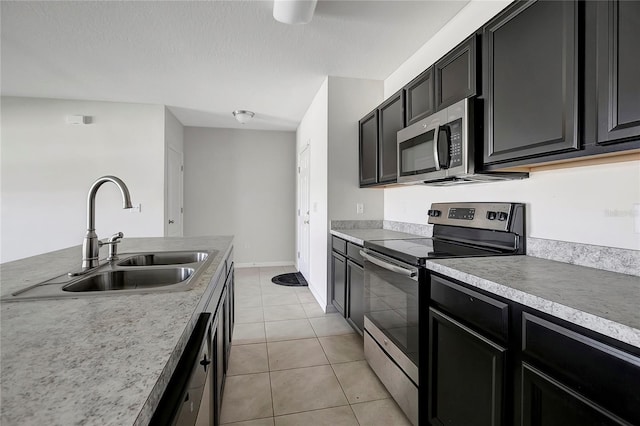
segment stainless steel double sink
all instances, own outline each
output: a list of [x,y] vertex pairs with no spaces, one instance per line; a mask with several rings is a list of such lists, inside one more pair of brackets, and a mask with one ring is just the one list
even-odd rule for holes
[[2,301],[63,298],[96,295],[159,292],[172,291],[183,291],[191,288],[200,274],[215,256],[216,251],[200,251],[149,252],[124,254],[120,256],[122,260],[106,263],[83,275],[78,276],[62,275],[15,292],[2,298]]

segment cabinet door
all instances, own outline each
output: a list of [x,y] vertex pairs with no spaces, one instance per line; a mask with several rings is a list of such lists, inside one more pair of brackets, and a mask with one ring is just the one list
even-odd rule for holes
[[477,63],[476,48],[477,40],[475,34],[455,48],[436,63],[434,68],[435,72],[435,84],[436,90],[435,103],[436,111],[453,104],[467,97],[476,95],[477,91]]
[[225,373],[225,359],[224,326],[224,322],[222,319],[219,311],[217,315],[218,316],[216,329],[213,341],[214,342],[215,366],[215,398],[214,402],[216,409],[215,423],[216,425],[220,424],[220,416],[221,412],[224,387]]
[[528,157],[542,157],[548,154],[579,149],[578,120],[578,77],[577,57],[579,48],[577,14],[579,2],[555,1],[516,2],[483,29],[483,63],[486,135],[485,142],[485,164],[498,163]]
[[349,307],[347,311],[347,317],[350,323],[362,334],[364,329],[364,269],[360,266],[348,259],[347,264],[347,275],[348,301]]
[[503,425],[505,420],[504,390],[506,349],[494,343],[458,322],[430,307],[429,317],[428,418],[432,425]]
[[378,169],[377,171],[378,159],[378,136],[377,113],[377,109],[361,119],[359,123],[359,166],[360,186],[372,185],[377,183]]
[[405,97],[405,123],[408,126],[435,112],[434,103],[434,84],[433,67],[430,67],[404,87]]
[[523,363],[522,370],[522,385],[523,389],[522,402],[522,417],[521,426],[560,426],[571,425],[590,426],[629,425],[586,399],[574,391],[529,365]]
[[640,138],[640,1],[603,1],[598,3],[597,19],[598,101],[598,144],[605,144]]
[[378,132],[378,183],[392,183],[397,181],[397,132],[404,127],[404,92],[401,90],[386,101],[378,108],[378,123],[379,127]]
[[331,281],[332,285],[332,303],[341,314],[345,316],[346,294],[346,259],[345,257],[334,252],[332,252],[331,265],[332,277]]
[[229,274],[227,277],[226,286],[226,296],[223,308],[225,339],[225,346],[224,350],[225,354],[225,373],[227,370],[229,361],[233,328],[233,322],[232,318],[233,312],[233,274]]

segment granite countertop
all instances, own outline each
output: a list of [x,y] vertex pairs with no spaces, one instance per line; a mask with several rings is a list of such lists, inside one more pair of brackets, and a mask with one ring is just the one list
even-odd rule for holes
[[359,245],[364,245],[364,241],[382,240],[403,239],[426,238],[418,235],[379,228],[370,228],[368,229],[333,229],[329,232],[333,235]]
[[426,261],[426,268],[495,294],[634,346],[640,348],[640,277],[612,272],[527,256],[498,256],[498,257],[442,259]]
[[[197,250],[217,250],[210,263],[187,291],[144,294],[137,294],[10,302],[0,303],[1,327],[0,331],[1,381],[0,424],[93,425],[139,425],[148,423],[170,378],[208,296],[213,290],[209,285],[212,279],[223,272],[223,261],[232,246],[233,236],[216,237],[123,239],[119,250],[122,254],[144,251]],[[3,295],[78,268],[81,258],[81,247],[73,247],[0,265]]]

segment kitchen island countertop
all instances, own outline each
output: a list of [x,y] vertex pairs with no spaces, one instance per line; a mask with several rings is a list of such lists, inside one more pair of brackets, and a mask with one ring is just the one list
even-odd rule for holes
[[[216,250],[212,260],[195,280],[191,290],[159,293],[93,296],[60,299],[6,302],[0,304],[1,314],[0,343],[2,391],[0,405],[2,425],[33,424],[62,425],[140,425],[148,423],[170,378],[206,300],[212,289],[209,283],[223,272],[225,258],[232,248],[233,236],[215,237],[171,238],[125,238],[120,245],[121,258],[127,253],[147,251],[198,250]],[[81,259],[81,247],[73,247],[0,265],[3,295],[79,268]]]

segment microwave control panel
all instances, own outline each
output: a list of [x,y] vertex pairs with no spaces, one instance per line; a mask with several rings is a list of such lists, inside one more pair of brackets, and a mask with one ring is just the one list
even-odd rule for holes
[[450,142],[449,146],[450,152],[450,162],[449,167],[451,168],[462,165],[462,152],[463,148],[462,143],[462,119],[460,118],[448,124],[449,129],[450,133]]

